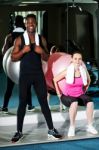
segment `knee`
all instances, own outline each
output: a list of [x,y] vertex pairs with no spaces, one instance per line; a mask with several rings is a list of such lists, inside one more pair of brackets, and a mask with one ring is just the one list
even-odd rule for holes
[[94,107],[94,103],[92,102],[87,102],[87,107]]
[[72,102],[70,106],[70,107],[77,108],[78,106],[78,102],[74,101],[76,102]]

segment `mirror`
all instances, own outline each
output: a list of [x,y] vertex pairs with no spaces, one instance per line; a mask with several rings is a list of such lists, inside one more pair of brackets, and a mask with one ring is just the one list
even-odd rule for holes
[[[0,48],[2,48],[4,41],[4,39],[9,30],[9,15],[11,14],[15,15],[19,14],[25,17],[27,13],[33,12],[37,15],[38,25],[37,29],[38,33],[43,34],[47,40],[49,45],[49,50],[51,45],[56,45],[62,51],[66,53],[70,53],[75,49],[75,45],[81,47],[84,56],[84,60],[89,70],[92,79],[92,83],[89,89],[88,94],[92,96],[94,101],[95,107],[95,122],[97,130],[98,128],[98,108],[99,110],[98,101],[99,94],[98,92],[99,88],[98,85],[99,81],[99,77],[98,64],[99,54],[98,50],[99,46],[97,42],[99,40],[97,23],[99,19],[99,15],[96,16],[96,11],[98,8],[98,3],[79,3],[79,0],[78,3],[66,3],[52,4],[24,6],[19,7],[17,6],[3,6],[5,7],[0,6],[0,23],[1,43]],[[24,140],[20,144],[36,143],[53,142],[47,139],[47,127],[44,119],[40,109],[38,101],[33,89],[31,89],[32,93],[32,102],[36,109],[32,112],[26,112],[26,116],[24,122],[24,131],[23,129],[25,135]],[[13,134],[16,130],[16,115],[18,104],[18,85],[16,85],[9,103],[9,112],[6,116],[1,110],[0,113],[0,146],[10,145],[10,139],[12,138]],[[57,96],[51,94],[50,97],[49,103],[55,126],[61,133],[65,135],[64,141],[69,140],[67,135],[69,124],[68,108],[63,108],[62,112],[59,111],[60,106],[60,102]],[[79,139],[97,137],[94,135],[92,136],[85,131],[86,121],[85,107],[79,107],[77,117],[76,119],[77,123],[77,133],[76,131],[77,136],[73,137],[72,140]],[[6,87],[6,76],[1,66],[0,73],[0,104],[2,107],[4,94]],[[1,57],[0,61],[3,58]],[[2,60],[1,65],[2,67]],[[98,14],[98,10],[97,13]]]

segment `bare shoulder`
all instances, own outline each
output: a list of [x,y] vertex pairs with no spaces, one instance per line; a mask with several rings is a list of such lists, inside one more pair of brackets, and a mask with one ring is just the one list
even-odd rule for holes
[[20,36],[15,39],[15,44],[21,45],[21,37]]

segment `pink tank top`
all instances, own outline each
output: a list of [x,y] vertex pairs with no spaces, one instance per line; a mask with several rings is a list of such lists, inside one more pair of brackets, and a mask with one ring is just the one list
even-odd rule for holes
[[83,82],[81,77],[75,77],[74,82],[73,84],[67,84],[67,82],[65,88],[66,88],[63,94],[67,96],[67,95],[75,97],[79,97],[80,95],[84,94],[83,87]]

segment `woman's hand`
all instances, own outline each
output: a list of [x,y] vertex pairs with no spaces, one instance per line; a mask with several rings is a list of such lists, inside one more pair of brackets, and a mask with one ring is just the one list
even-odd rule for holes
[[89,87],[89,85],[87,85],[83,87],[84,92],[86,93]]

